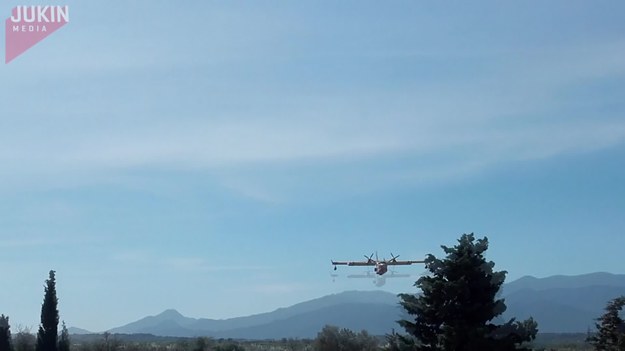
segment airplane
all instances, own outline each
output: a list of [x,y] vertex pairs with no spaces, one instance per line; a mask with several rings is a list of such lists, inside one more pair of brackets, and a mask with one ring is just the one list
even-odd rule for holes
[[399,255],[396,256],[391,253],[391,260],[382,259],[384,260],[379,260],[375,252],[376,258],[375,260],[372,259],[374,254],[373,253],[369,256],[364,256],[368,261],[331,261],[334,266],[334,270],[337,270],[337,265],[358,266],[374,266],[374,272],[378,275],[384,275],[388,270],[388,266],[401,265],[410,265],[418,263],[425,263],[425,261],[420,260],[416,260],[398,261],[397,259]]

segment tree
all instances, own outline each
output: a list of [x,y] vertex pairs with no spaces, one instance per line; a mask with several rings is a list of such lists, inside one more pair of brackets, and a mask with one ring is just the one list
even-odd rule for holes
[[70,338],[68,330],[66,327],[64,320],[62,324],[62,329],[59,340],[58,345],[58,351],[70,351]]
[[621,296],[608,302],[607,306],[605,308],[605,312],[601,317],[597,319],[598,323],[596,322],[597,334],[588,338],[588,341],[599,351],[621,351],[625,350],[625,322],[619,315],[620,312],[625,304],[625,296]]
[[319,351],[372,351],[377,350],[377,340],[371,336],[364,330],[359,333],[355,333],[347,328],[340,329],[335,326],[326,325],[318,334],[318,335],[314,342],[314,350]]
[[282,338],[280,342],[280,346],[284,348],[285,350],[289,351],[293,351],[304,350],[307,342],[308,341],[291,338]]
[[15,334],[14,343],[13,343],[15,351],[35,351],[36,339],[34,335],[30,333],[30,328],[19,325],[17,327],[17,333]]
[[339,327],[326,325],[318,334],[313,346],[316,351],[326,351],[339,350],[340,339],[339,332]]
[[203,337],[198,337],[195,341],[195,345],[193,346],[192,351],[205,351],[210,350],[209,343],[209,338]]
[[462,351],[467,350],[496,351],[515,350],[524,342],[528,342],[534,339],[537,333],[537,323],[531,318],[522,322],[517,322],[513,319],[502,325],[493,325],[492,320],[507,310],[503,299],[497,299],[497,294],[505,279],[506,271],[493,271],[494,263],[484,258],[484,253],[488,248],[488,238],[476,240],[473,234],[463,234],[455,247],[442,246],[447,257],[441,260],[432,255],[427,256],[425,264],[431,274],[418,279],[414,285],[422,291],[420,295],[400,294],[401,304],[409,314],[415,316],[414,321],[402,320],[398,322],[410,335],[409,336],[393,335],[389,336],[391,350],[419,350],[426,351],[449,350]]
[[235,343],[231,342],[225,342],[227,343],[220,344],[214,347],[213,350],[218,351],[245,351],[245,348]]
[[45,294],[41,312],[41,323],[38,330],[36,351],[57,351],[58,324],[59,322],[59,313],[57,308],[58,302],[56,294],[55,270],[51,270],[49,273],[49,279],[46,280]]
[[0,315],[0,351],[8,351],[12,350],[11,343],[11,337],[9,321],[9,317],[4,315]]

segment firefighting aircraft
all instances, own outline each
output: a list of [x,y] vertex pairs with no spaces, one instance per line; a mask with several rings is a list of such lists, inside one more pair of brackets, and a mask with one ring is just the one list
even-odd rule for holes
[[373,259],[374,254],[373,253],[369,256],[363,256],[368,260],[364,261],[331,261],[335,271],[337,269],[336,265],[359,266],[374,266],[374,272],[378,275],[384,275],[388,270],[388,266],[403,265],[410,265],[418,263],[424,263],[425,261],[420,260],[416,260],[398,261],[397,259],[399,255],[395,256],[391,253],[391,260],[382,259],[384,260],[379,260],[375,252],[376,260]]

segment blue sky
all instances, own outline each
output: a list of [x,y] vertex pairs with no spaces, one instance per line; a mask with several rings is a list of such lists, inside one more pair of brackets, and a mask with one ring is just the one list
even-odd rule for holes
[[[315,297],[346,290],[375,288],[371,281],[345,278],[364,270],[342,268],[333,283],[330,259],[356,259],[377,250],[381,256],[419,259],[430,253],[441,255],[440,244],[451,245],[464,232],[490,238],[489,258],[513,280],[524,275],[578,274],[599,271],[622,273],[625,219],[625,27],[623,2],[490,2],[445,4],[405,1],[342,1],[186,2],[137,0],[133,1],[70,1],[70,23],[0,70],[0,264],[3,268],[0,313],[9,314],[13,325],[37,326],[48,269],[57,269],[60,316],[67,324],[99,332],[172,307],[191,317],[224,318],[269,311]],[[401,267],[397,272],[414,274],[411,279],[389,279],[383,290],[408,293],[423,267]],[[41,3],[10,1],[0,5],[6,19],[13,6]]]

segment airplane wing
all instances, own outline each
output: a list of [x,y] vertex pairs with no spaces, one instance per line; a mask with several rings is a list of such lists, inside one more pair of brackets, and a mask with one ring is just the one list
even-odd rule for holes
[[337,265],[357,266],[373,266],[375,265],[375,261],[369,260],[371,261],[332,261],[332,265],[336,266]]
[[421,260],[407,260],[401,261],[395,260],[391,260],[386,262],[387,265],[410,265],[420,263],[425,263],[425,261]]

